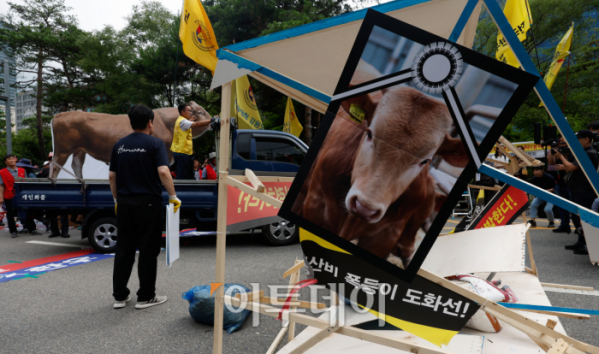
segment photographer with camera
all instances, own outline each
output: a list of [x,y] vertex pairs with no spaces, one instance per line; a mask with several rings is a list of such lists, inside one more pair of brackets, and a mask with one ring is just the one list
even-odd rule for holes
[[[553,152],[556,151],[561,151],[564,155],[569,150],[562,136],[558,136],[557,141],[549,140],[551,148],[547,156],[548,164],[548,172],[552,171],[556,174],[555,178],[557,182],[554,193],[559,196],[567,200],[570,200],[570,194],[565,179],[567,172],[563,169],[557,171],[556,165],[562,165],[562,161],[556,158]],[[565,233],[569,234],[571,232],[570,225],[570,213],[566,210],[559,208],[560,226],[552,230],[555,233]]]
[[[567,186],[570,191],[571,201],[580,205],[586,208],[591,209],[593,202],[597,197],[596,193],[582,170],[572,154],[568,150],[568,158],[564,157],[565,151],[552,150],[551,153],[557,158],[561,160],[562,164],[555,165],[558,171],[564,170],[568,172],[567,177]],[[596,170],[599,164],[599,156],[592,146],[593,139],[595,134],[589,130],[584,129],[579,131],[576,135],[579,141]],[[575,254],[588,255],[584,233],[581,226],[580,217],[576,214],[572,213],[572,220],[578,233],[578,243],[564,247],[569,250],[573,250]]]

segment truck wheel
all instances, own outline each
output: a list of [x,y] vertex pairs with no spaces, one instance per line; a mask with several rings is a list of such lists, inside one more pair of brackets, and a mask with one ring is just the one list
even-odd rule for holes
[[278,222],[263,226],[262,232],[268,242],[275,246],[279,246],[292,244],[297,242],[299,238],[299,228],[294,224],[286,220],[282,220]]
[[116,217],[102,217],[94,222],[89,228],[88,235],[88,243],[99,253],[114,253],[116,249],[117,237]]

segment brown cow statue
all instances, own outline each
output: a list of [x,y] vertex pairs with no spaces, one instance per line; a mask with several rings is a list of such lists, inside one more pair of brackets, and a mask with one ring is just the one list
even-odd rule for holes
[[[108,164],[110,160],[112,149],[119,139],[133,132],[127,115],[113,115],[89,112],[73,111],[56,114],[53,119],[51,124],[54,144],[53,161],[62,167],[67,161],[69,156],[73,155],[72,166],[73,171],[77,177],[82,178],[82,168],[87,154],[98,160]],[[173,153],[169,150],[172,143],[175,122],[179,115],[177,108],[161,108],[154,110],[154,131],[152,135],[160,139],[165,143],[171,161]],[[197,121],[211,120],[210,114],[195,102],[189,102],[193,112],[192,117]],[[192,138],[200,137],[210,126],[192,128]],[[53,167],[52,178],[56,178],[60,169],[57,165]]]

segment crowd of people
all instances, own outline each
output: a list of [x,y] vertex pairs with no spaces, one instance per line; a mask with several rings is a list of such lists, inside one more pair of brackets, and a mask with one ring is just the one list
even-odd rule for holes
[[[547,155],[547,170],[542,166],[533,167],[534,176],[530,182],[540,188],[569,200],[585,208],[599,212],[599,199],[594,189],[562,137],[558,137],[557,146],[550,149]],[[560,225],[551,231],[558,233],[569,233],[574,232],[579,236],[576,243],[564,246],[568,250],[572,250],[574,254],[589,255],[579,215],[559,208]],[[575,135],[596,170],[599,166],[599,155],[593,144],[599,131],[599,120],[590,124],[587,129],[579,130]],[[554,205],[535,196],[531,204],[530,213],[531,220],[529,222],[533,228],[537,226],[536,221],[539,207],[545,202],[544,210],[548,220],[548,227],[555,227],[554,221],[555,217],[553,210]],[[574,231],[570,226],[570,219],[574,225]]]
[[[15,195],[14,185],[15,181],[15,177],[24,178],[47,178],[49,175],[49,170],[52,154],[51,152],[47,159],[43,164],[42,168],[32,165],[31,159],[21,158],[19,161],[16,156],[12,154],[7,154],[4,158],[4,163],[7,167],[0,170],[0,205],[4,204],[6,218],[10,234],[12,238],[18,237],[17,225],[15,219],[17,215],[16,211],[13,206],[13,199]],[[47,229],[51,230],[50,238],[57,237],[70,238],[68,232],[69,228],[68,215],[64,213],[49,211],[42,214],[28,211],[24,220],[22,220],[23,226],[22,234],[26,232],[33,235],[42,235],[37,229],[35,220],[39,220]],[[58,227],[59,215],[62,226],[60,232]]]

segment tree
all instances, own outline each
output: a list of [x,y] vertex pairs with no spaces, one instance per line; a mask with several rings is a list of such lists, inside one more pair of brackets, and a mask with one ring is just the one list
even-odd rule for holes
[[[599,0],[530,0],[533,25],[527,35],[527,39],[523,44],[532,61],[542,75],[548,70],[557,44],[574,21],[575,25],[570,61],[566,60],[551,90],[553,96],[560,106],[563,105],[567,78],[567,92],[564,113],[574,131],[584,128],[592,121],[599,119],[599,99],[595,94],[599,88],[598,53],[599,33],[597,32]],[[549,123],[549,118],[545,108],[539,108],[540,99],[533,91],[527,98],[504,133],[507,139],[513,141],[525,141],[533,139],[533,122]],[[480,18],[474,45],[475,50],[491,57],[495,58],[497,28],[484,8]]]
[[[36,106],[36,116],[37,120],[36,129],[37,141],[40,157],[46,156],[46,147],[44,141],[42,114],[42,105],[44,85],[44,69],[51,69],[50,62],[62,59],[57,54],[65,51],[61,48],[68,46],[67,42],[76,31],[76,18],[65,13],[70,9],[64,6],[64,0],[23,0],[23,5],[9,2],[9,15],[3,19],[8,28],[0,29],[0,45],[17,59],[17,66],[21,69],[35,70],[37,78],[20,83],[20,87],[35,87],[37,99]],[[67,74],[67,81],[70,74],[66,69],[62,72]]]
[[[247,40],[335,16],[355,10],[359,6],[370,5],[376,1],[360,0],[351,1],[341,0],[279,0],[250,2],[242,0],[203,1],[204,7],[211,22],[220,47]],[[250,82],[261,114],[264,129],[282,130],[286,101],[286,97],[274,89],[250,78]],[[207,91],[212,77],[208,76],[205,84],[197,87],[198,91]],[[300,104],[296,104],[296,113],[301,117],[304,113],[305,107]],[[193,93],[188,97],[193,97]]]

